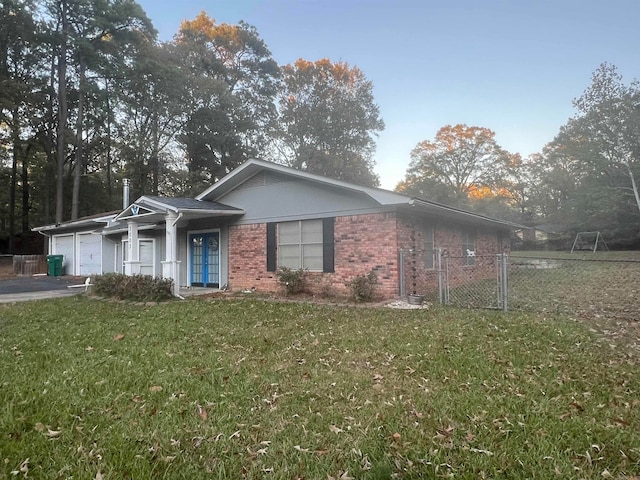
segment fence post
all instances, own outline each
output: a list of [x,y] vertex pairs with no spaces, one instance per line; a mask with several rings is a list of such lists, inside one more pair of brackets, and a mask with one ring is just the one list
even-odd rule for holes
[[507,313],[508,309],[508,254],[501,254],[501,279],[502,301],[502,310]]
[[404,250],[401,248],[399,251],[399,275],[400,279],[399,284],[399,291],[400,297],[404,297],[406,294],[405,282],[404,263]]

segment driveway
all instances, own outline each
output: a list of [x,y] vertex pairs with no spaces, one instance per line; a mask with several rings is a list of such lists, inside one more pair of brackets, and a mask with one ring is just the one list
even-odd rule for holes
[[60,277],[38,276],[32,277],[17,277],[8,279],[0,280],[0,303],[10,303],[18,301],[23,301],[48,298],[52,298],[76,294],[85,290],[81,288],[67,289],[68,285],[84,284],[84,278],[67,276]]

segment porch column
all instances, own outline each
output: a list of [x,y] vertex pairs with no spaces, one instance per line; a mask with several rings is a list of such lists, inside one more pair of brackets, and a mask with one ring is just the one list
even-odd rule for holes
[[138,239],[138,223],[131,221],[127,221],[128,229],[127,261],[124,262],[125,266],[125,275],[134,275],[140,273],[139,244]]
[[165,229],[166,233],[165,244],[165,260],[162,262],[163,278],[168,279],[172,279],[174,283],[174,295],[178,295],[180,286],[179,269],[180,262],[178,261],[177,246],[178,241],[177,234],[177,224],[181,216],[182,215],[169,211],[165,218]]

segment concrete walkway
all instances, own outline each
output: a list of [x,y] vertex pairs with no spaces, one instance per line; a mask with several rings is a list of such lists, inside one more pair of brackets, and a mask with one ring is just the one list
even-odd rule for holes
[[28,292],[8,294],[0,294],[0,304],[22,302],[27,301],[48,299],[65,297],[75,295],[85,291],[82,289],[70,289],[66,290],[56,290],[36,292]]

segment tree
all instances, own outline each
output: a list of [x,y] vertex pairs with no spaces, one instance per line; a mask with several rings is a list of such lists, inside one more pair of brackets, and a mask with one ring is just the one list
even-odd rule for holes
[[279,95],[279,116],[274,145],[275,150],[284,163],[296,168],[338,179],[376,187],[380,181],[373,171],[374,163],[372,157],[375,147],[375,136],[385,128],[378,107],[374,101],[371,82],[366,78],[362,71],[343,62],[334,63],[327,59],[312,62],[300,59],[293,64],[283,67],[283,87]]
[[[17,213],[21,214],[21,225],[23,233],[29,230],[30,195],[29,182],[30,163],[37,150],[36,134],[37,114],[44,87],[41,71],[43,52],[39,39],[41,25],[36,22],[33,17],[34,2],[28,1],[9,0],[2,3],[0,7],[0,22],[3,26],[0,36],[0,127],[3,135],[0,147],[10,153],[10,178],[8,192],[8,219],[9,249],[13,250],[13,241],[17,231]],[[18,186],[20,190],[22,200],[18,206]]]
[[626,177],[628,185],[616,187],[628,191],[633,198],[640,214],[640,195],[637,178],[640,171],[640,99],[640,85],[637,81],[625,86],[615,66],[604,63],[593,73],[591,86],[573,103],[579,112],[563,127],[556,141],[571,148],[587,162],[592,164],[596,169],[604,169],[606,175],[615,181],[615,177]]
[[[155,31],[140,6],[133,0],[47,0],[42,2],[47,9],[41,13],[47,14],[51,30],[50,41],[55,51],[55,62],[50,73],[57,92],[54,102],[56,111],[56,222],[61,222],[65,216],[65,176],[72,173],[73,180],[71,206],[71,218],[75,220],[79,216],[81,178],[86,171],[89,157],[88,140],[85,136],[89,131],[86,120],[87,115],[92,116],[99,107],[88,103],[99,98],[100,80],[127,64],[126,47],[140,38],[153,38]],[[97,128],[92,129],[97,134]]]
[[[628,85],[624,83],[615,66],[604,63],[593,73],[591,85],[574,102],[577,112],[562,128],[548,148],[554,155],[545,161],[553,171],[559,158],[572,165],[566,202],[571,205],[573,217],[577,223],[576,227],[603,230],[614,236],[630,238],[637,235],[640,222],[640,196],[638,182],[640,171],[640,84],[634,81]],[[558,179],[554,174],[546,176],[545,181],[550,184],[557,183]]]
[[266,144],[269,127],[275,116],[275,99],[279,69],[265,43],[259,36],[255,28],[243,22],[236,25],[218,24],[203,12],[191,21],[183,21],[175,41],[175,51],[185,72],[188,72],[188,87],[190,94],[186,109],[188,113],[183,131],[179,138],[186,150],[192,189],[196,190],[224,176],[249,157],[261,154]]
[[425,140],[419,143],[411,153],[411,161],[403,182],[396,188],[400,191],[411,193],[437,201],[468,207],[470,194],[486,188],[493,193],[505,187],[505,179],[513,161],[520,158],[511,156],[499,146],[495,140],[495,133],[489,129],[459,124],[454,126],[448,125],[440,129],[436,134],[434,141]]
[[132,190],[139,194],[150,193],[157,196],[160,192],[161,177],[166,168],[168,152],[175,146],[176,137],[182,130],[186,118],[185,105],[188,101],[187,80],[186,73],[182,70],[172,45],[166,43],[159,45],[149,42],[144,42],[136,46],[132,55],[135,60],[125,72],[122,80],[118,82],[117,95],[119,102],[117,109],[119,143],[117,147],[120,158],[125,161],[125,173],[132,181]]

